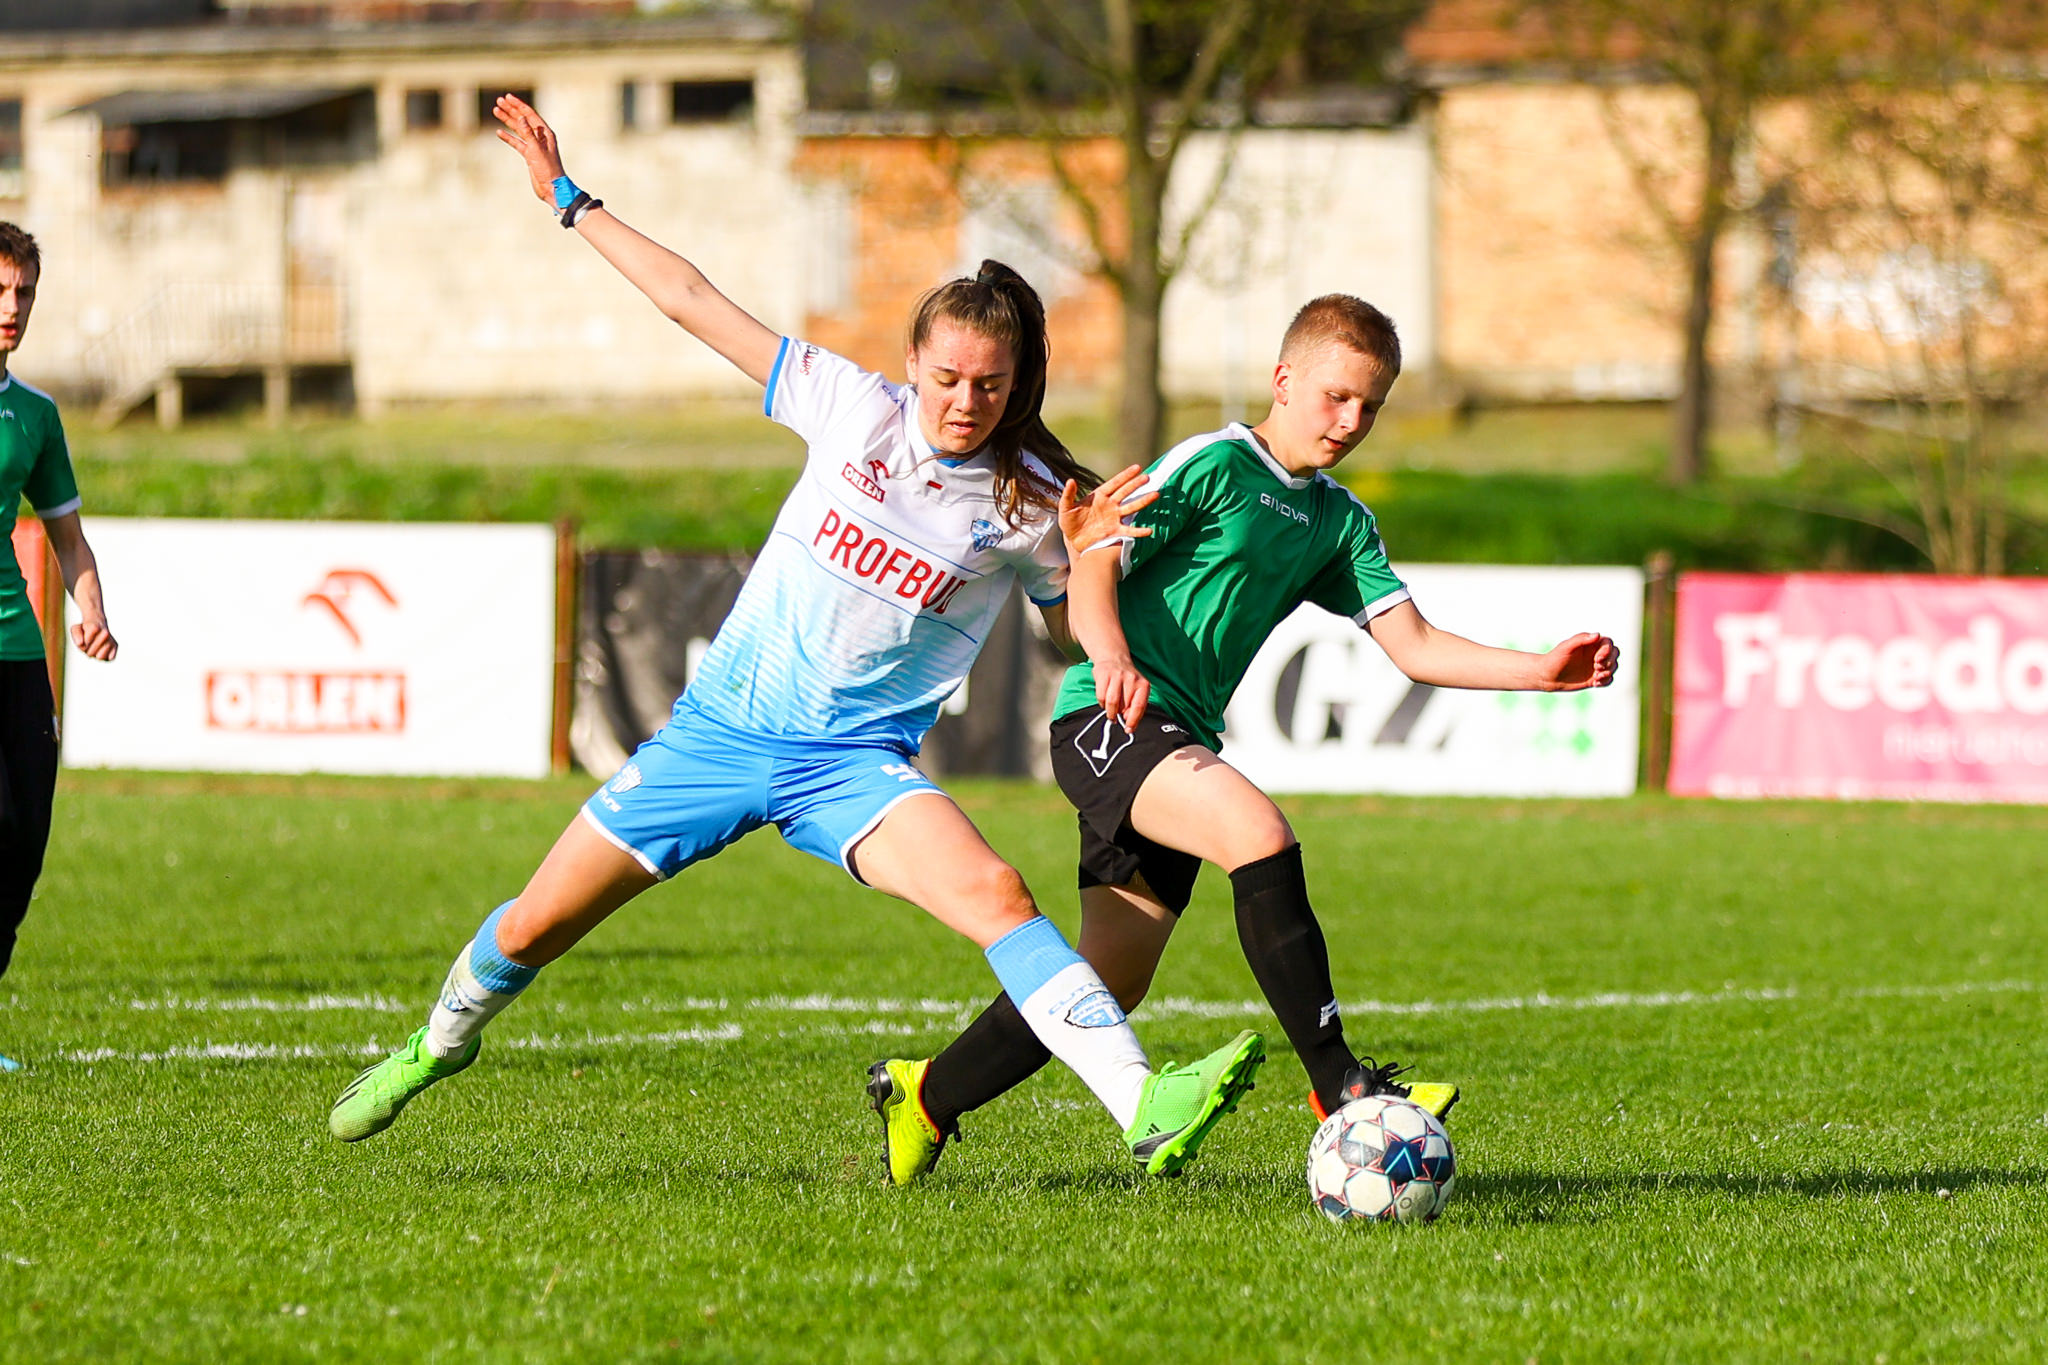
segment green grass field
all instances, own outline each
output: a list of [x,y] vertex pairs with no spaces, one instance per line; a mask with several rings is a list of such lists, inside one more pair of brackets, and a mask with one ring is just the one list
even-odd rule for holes
[[[925,1187],[895,1192],[878,1183],[877,1132],[860,1093],[868,1060],[938,1048],[992,983],[971,946],[761,833],[619,914],[494,1025],[477,1068],[423,1097],[387,1135],[347,1148],[325,1135],[327,1104],[367,1055],[403,1040],[483,912],[519,886],[585,786],[66,776],[51,861],[0,1002],[0,1048],[33,1064],[0,1082],[0,1360],[1643,1360],[2038,1360],[2048,1330],[2048,1066],[2040,1059],[2048,965],[2039,890],[2048,874],[2048,809],[1314,799],[1293,803],[1358,1047],[1462,1082],[1459,1192],[1437,1226],[1332,1228],[1305,1205],[1303,1076],[1282,1042],[1258,1089],[1183,1180],[1147,1183],[1130,1171],[1109,1121],[1068,1074],[1050,1072],[976,1116]],[[1267,1017],[1233,940],[1225,882],[1209,872],[1137,1026],[1157,1057],[1185,1057]],[[961,799],[1071,930],[1071,817],[1050,789],[972,785]]]

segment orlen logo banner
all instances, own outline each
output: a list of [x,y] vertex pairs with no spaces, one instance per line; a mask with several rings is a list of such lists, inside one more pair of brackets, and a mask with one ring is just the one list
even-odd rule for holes
[[1745,797],[1794,796],[1971,801],[2048,801],[2048,580],[1991,580],[1878,575],[1686,575],[1679,582],[1673,752],[1669,786],[1677,793]]
[[64,761],[69,765],[255,771],[540,776],[548,770],[553,687],[554,533],[550,527],[93,519],[89,527],[121,653],[113,665],[66,670]]
[[1440,688],[1413,682],[1395,668],[1368,633],[1349,620],[1306,605],[1282,623],[1255,659],[1227,712],[1224,756],[1260,786],[1278,792],[1624,796],[1636,787],[1639,717],[1638,684],[1643,593],[1643,574],[1632,568],[1545,568],[1396,565],[1421,613],[1435,625],[1484,643],[1542,652],[1578,631],[1601,631],[1616,639],[1623,665],[1612,688],[1567,694],[1501,693]]

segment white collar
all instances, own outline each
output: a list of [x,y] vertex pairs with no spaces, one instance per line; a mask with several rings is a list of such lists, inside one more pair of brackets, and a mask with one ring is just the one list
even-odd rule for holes
[[1297,491],[1309,487],[1313,482],[1316,475],[1296,476],[1291,473],[1275,459],[1255,432],[1243,422],[1233,421],[1225,428],[1231,435],[1254,452],[1272,475],[1289,489]]

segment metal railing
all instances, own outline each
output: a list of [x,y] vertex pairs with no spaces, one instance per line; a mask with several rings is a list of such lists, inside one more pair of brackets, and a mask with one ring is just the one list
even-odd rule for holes
[[257,368],[277,364],[340,361],[347,352],[345,308],[341,288],[333,283],[294,283],[288,290],[274,283],[235,281],[179,281],[164,285],[87,347],[86,363],[101,392],[100,420],[115,421],[153,393],[160,382],[180,370]]

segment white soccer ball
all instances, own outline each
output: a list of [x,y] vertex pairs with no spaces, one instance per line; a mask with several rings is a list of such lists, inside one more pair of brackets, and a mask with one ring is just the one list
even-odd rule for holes
[[1306,1174],[1310,1197],[1317,1209],[1333,1221],[1374,1220],[1419,1223],[1434,1221],[1448,1200],[1455,1182],[1455,1158],[1452,1145],[1439,1119],[1411,1101],[1393,1096],[1374,1096],[1350,1102],[1327,1118],[1315,1132],[1308,1150]]

